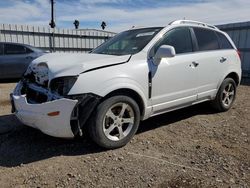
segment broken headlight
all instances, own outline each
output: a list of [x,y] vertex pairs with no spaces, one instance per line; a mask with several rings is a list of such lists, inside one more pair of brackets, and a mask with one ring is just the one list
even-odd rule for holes
[[62,96],[66,96],[69,92],[71,88],[72,88],[78,77],[76,76],[70,76],[68,77],[61,77],[53,79],[50,83],[50,88],[51,92],[57,93],[58,94]]

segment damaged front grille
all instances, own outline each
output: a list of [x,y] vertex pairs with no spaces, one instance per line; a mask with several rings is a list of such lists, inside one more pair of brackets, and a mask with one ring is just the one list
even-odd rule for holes
[[38,85],[39,84],[28,82],[30,81],[24,80],[22,82],[22,86],[21,91],[20,91],[22,95],[26,95],[27,101],[27,102],[32,104],[37,103],[42,103],[46,102],[51,101],[62,98],[62,97],[57,94],[50,92],[48,89]]
[[49,74],[49,68],[46,62],[38,62],[40,63],[30,65],[24,75],[21,82],[22,84],[21,94],[25,94],[28,102],[35,103],[41,103],[46,102],[65,97],[66,98],[71,88],[72,88],[78,77],[79,76],[71,76],[57,77],[51,80],[50,81]]
[[[56,78],[51,81],[49,88],[45,87],[33,82],[35,80],[28,80],[27,77],[22,79],[22,80],[18,85],[16,90],[16,94],[26,95],[26,99],[29,104],[39,104],[59,99],[65,98],[78,101],[73,110],[71,114],[70,122],[71,130],[75,136],[82,136],[82,130],[85,125],[86,124],[97,105],[99,104],[101,97],[91,93],[88,93],[76,95],[67,95],[63,96],[64,93],[70,89],[72,84],[76,79],[76,78],[66,84],[62,81],[69,78],[70,77],[61,78]],[[65,86],[69,86],[65,89]]]
[[71,113],[70,122],[71,130],[75,136],[79,135],[82,136],[82,129],[89,119],[94,110],[100,101],[101,97],[91,93],[75,95],[70,95],[69,93],[72,88],[75,84],[79,76],[72,76],[56,77],[52,79],[48,77],[48,68],[45,63],[41,63],[34,67],[30,67],[26,72],[22,79],[19,83],[14,92],[17,95],[26,95],[26,99],[29,104],[39,104],[60,99],[64,99],[66,98],[70,100],[77,100],[77,103]]
[[43,103],[48,101],[48,99],[47,95],[34,90],[28,87],[26,89],[26,96],[29,101],[30,102],[35,103],[33,102],[39,103]]
[[34,77],[31,72],[30,74],[26,75],[22,80],[22,84],[21,95],[25,94],[28,101],[28,102],[35,103],[41,103],[46,102],[65,97],[66,98],[68,98],[68,93],[77,79],[77,77],[64,77],[56,78],[52,80],[49,87],[48,86],[47,82],[44,82],[45,85],[42,85],[34,81]]

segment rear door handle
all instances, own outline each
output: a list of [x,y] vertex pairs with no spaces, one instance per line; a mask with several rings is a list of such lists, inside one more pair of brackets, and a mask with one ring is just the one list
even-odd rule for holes
[[193,66],[194,67],[196,67],[200,64],[194,61],[192,62]]
[[226,61],[228,59],[224,57],[221,57],[220,62],[222,63]]

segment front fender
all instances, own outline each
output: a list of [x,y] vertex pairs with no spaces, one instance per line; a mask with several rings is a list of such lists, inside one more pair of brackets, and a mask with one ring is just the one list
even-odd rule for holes
[[148,87],[147,70],[139,71],[137,68],[137,73],[130,71],[120,71],[123,69],[108,68],[110,69],[102,69],[82,74],[80,74],[76,82],[67,95],[74,95],[88,93],[92,93],[101,97],[104,97],[110,93],[116,90],[123,89],[130,89],[136,92],[141,98],[145,107],[145,119],[148,115],[147,114],[151,112],[151,100],[148,99]]
[[140,95],[142,99],[145,106],[145,107],[148,106],[147,96],[145,94],[149,93],[148,92],[144,85],[144,87],[133,79],[124,77],[115,78],[107,80],[102,80],[101,82],[101,79],[90,80],[86,78],[79,77],[77,81],[74,85],[70,91],[68,95],[73,95],[87,93],[92,93],[102,97],[106,97],[105,96],[113,91],[120,89],[130,89],[134,91]]

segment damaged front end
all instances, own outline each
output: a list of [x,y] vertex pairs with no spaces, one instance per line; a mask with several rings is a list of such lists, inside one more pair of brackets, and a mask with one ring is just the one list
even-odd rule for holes
[[100,99],[100,97],[93,94],[87,94],[67,95],[77,79],[77,76],[70,76],[54,78],[50,80],[49,77],[49,71],[46,63],[41,63],[39,64],[28,68],[21,81],[17,85],[11,97],[14,112],[20,121],[29,126],[36,128],[49,135],[57,137],[72,138],[78,135],[82,136],[82,128],[83,128]]

